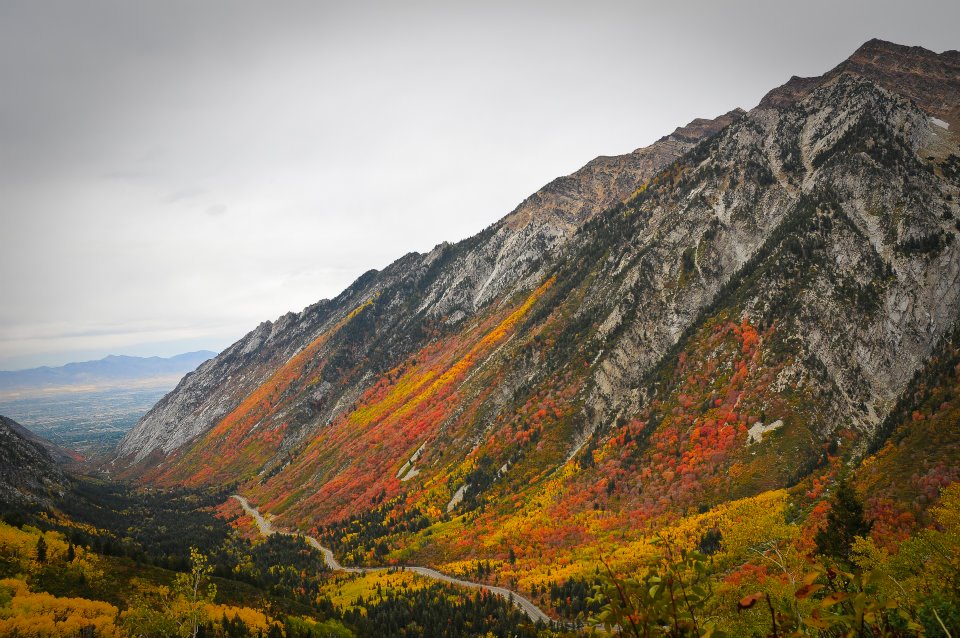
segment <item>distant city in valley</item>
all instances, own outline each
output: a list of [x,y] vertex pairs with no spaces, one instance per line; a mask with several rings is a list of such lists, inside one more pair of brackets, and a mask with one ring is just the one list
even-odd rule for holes
[[137,421],[144,414],[174,386],[160,388],[140,389],[114,389],[95,392],[68,392],[17,399],[0,399],[0,413],[21,423],[38,435],[87,456],[108,452]]
[[124,435],[158,400],[175,387],[182,377],[217,354],[211,351],[198,351],[167,358],[151,357],[110,356],[94,361],[72,363],[57,367],[43,367],[17,371],[0,371],[0,413],[13,419],[43,438],[88,457],[111,451]]

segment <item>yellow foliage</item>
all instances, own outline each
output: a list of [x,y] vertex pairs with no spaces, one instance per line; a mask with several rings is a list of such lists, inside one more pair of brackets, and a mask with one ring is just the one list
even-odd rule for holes
[[26,525],[21,529],[0,522],[0,559],[22,574],[33,574],[39,571],[42,566],[36,559],[36,548],[38,539],[42,534],[47,547],[47,564],[63,563],[66,568],[82,574],[90,582],[103,577],[103,572],[98,568],[96,557],[81,547],[75,545],[75,557],[73,562],[66,566],[66,561],[69,543],[62,534],[52,531],[42,532],[36,528]]
[[798,537],[800,530],[799,526],[786,523],[787,494],[785,490],[776,490],[762,493],[756,496],[723,504],[707,514],[716,516],[716,523],[720,530],[723,538],[723,556],[739,563],[748,558],[751,551],[761,544],[772,542],[790,541]]
[[[569,463],[543,484],[534,497],[483,539],[481,555],[495,554],[502,546],[526,547],[514,566],[495,561],[501,582],[516,581],[522,590],[576,577],[591,577],[599,568],[602,572],[601,557],[617,574],[630,574],[642,569],[669,546],[676,550],[696,548],[707,531],[716,527],[722,534],[721,550],[712,558],[721,570],[736,567],[747,561],[762,561],[761,555],[773,545],[788,545],[800,535],[800,526],[785,522],[789,496],[785,490],[768,491],[755,496],[720,504],[707,512],[674,519],[638,519],[632,527],[625,524],[624,515],[592,510],[570,513],[563,519],[566,526],[583,530],[583,539],[578,546],[554,550],[546,544],[536,542],[536,535],[529,530],[549,530],[558,526],[551,517],[552,508],[563,500],[566,477],[577,471],[574,463]],[[434,527],[433,537],[454,537],[459,533],[456,528]],[[461,563],[450,563],[447,568],[457,568]]]
[[232,621],[238,617],[247,627],[254,634],[259,631],[265,634],[273,623],[271,619],[264,613],[255,609],[247,607],[238,607],[229,605],[217,604],[206,604],[205,609],[206,616],[217,625],[222,627],[222,621],[224,617]]
[[944,530],[946,534],[951,534],[956,535],[960,534],[960,483],[954,483],[942,491],[938,505],[930,510],[935,519]]
[[432,581],[413,572],[405,571],[388,572],[383,570],[359,575],[349,576],[339,576],[323,585],[319,596],[330,598],[334,606],[345,610],[352,609],[357,598],[362,597],[367,600],[375,597],[379,589],[385,595],[390,591],[412,591],[429,585]]
[[411,412],[421,403],[458,379],[477,363],[483,355],[487,353],[498,343],[505,338],[524,317],[541,296],[555,283],[555,277],[552,277],[535,290],[523,303],[498,325],[481,339],[476,345],[423,391],[409,400],[397,410],[396,415],[402,416]]
[[0,636],[15,635],[24,638],[72,638],[85,629],[92,627],[96,636],[104,638],[120,638],[120,633],[115,623],[118,612],[117,608],[108,603],[80,598],[63,598],[44,593],[32,593],[26,583],[17,579],[0,579],[0,588],[6,589],[12,596],[9,605],[0,608]]

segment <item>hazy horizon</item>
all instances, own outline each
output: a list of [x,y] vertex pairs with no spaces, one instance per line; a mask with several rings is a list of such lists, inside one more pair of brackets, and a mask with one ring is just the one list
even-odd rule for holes
[[622,2],[456,5],[434,2],[337,6],[328,3],[30,2],[0,5],[0,83],[0,202],[6,235],[0,310],[0,370],[100,359],[108,354],[167,356],[198,350],[220,351],[260,323],[336,295],[359,275],[407,254],[474,235],[556,176],[571,173],[596,156],[622,154],[646,145],[697,117],[713,117],[736,107],[752,108],[766,92],[794,75],[819,76],[873,37],[936,50],[960,48],[955,29],[960,9],[955,3],[816,2],[803,5],[756,2],[649,5]]
[[63,364],[51,366],[43,365],[26,368],[8,369],[0,369],[0,373],[7,372],[24,372],[44,368],[58,368],[72,364],[79,364],[94,363],[115,357],[128,357],[142,359],[158,358],[165,359],[171,359],[187,355],[198,354],[213,354],[215,357],[220,351],[201,349],[175,353],[171,355],[130,355],[114,353],[110,353],[91,359],[81,359],[67,362]]

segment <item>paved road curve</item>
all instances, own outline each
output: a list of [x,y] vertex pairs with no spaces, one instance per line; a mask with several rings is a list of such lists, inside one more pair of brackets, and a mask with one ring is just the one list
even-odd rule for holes
[[[541,621],[548,623],[552,620],[541,610],[529,600],[515,592],[506,588],[486,585],[449,576],[431,568],[418,566],[394,566],[393,569],[401,568],[440,581],[468,588],[485,590],[505,599],[510,600],[534,621]],[[340,564],[336,559],[331,550],[323,546],[312,536],[302,535],[309,544],[317,549],[323,554],[325,562],[330,569],[349,573],[364,573],[380,571],[387,571],[386,567],[369,568],[347,567]],[[231,496],[240,503],[243,508],[256,522],[262,534],[268,536],[276,533],[294,536],[299,534],[293,532],[289,532],[276,529],[245,498],[239,495]]]

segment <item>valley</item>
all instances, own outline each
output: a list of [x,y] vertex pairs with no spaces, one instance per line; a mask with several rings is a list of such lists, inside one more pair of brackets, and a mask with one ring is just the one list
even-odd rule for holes
[[[839,636],[915,638],[960,636],[960,55],[871,39],[826,73],[776,86],[753,108],[696,120],[629,154],[596,158],[571,175],[556,178],[478,234],[367,272],[336,296],[265,322],[165,390],[8,400],[0,406],[40,435],[89,456],[81,465],[63,464],[58,448],[5,419],[0,432],[6,463],[0,475],[0,635],[259,638],[631,635],[640,637]],[[50,621],[47,635],[29,628]]]
[[[390,568],[415,573],[432,579],[470,589],[483,589],[516,605],[534,622],[551,623],[551,618],[529,601],[517,593],[501,587],[487,586],[474,582],[452,577],[426,567],[402,565]],[[332,570],[350,573],[368,573],[376,571],[387,571],[389,568],[371,568],[344,567],[337,561],[331,550],[323,547],[313,536],[302,536],[309,544],[322,553],[325,564]],[[292,536],[299,536],[294,532],[285,532],[277,530],[244,498],[237,495],[230,496],[237,500],[247,514],[253,517],[261,533],[266,537],[277,533]]]

